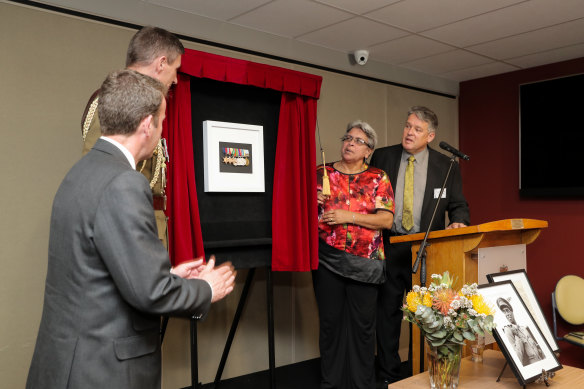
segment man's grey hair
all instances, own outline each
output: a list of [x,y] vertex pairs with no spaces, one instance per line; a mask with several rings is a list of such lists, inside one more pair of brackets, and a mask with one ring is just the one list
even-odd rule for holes
[[134,133],[142,120],[152,114],[156,124],[158,119],[159,110],[166,93],[166,89],[164,85],[155,79],[132,70],[123,70],[110,73],[101,86],[99,93],[98,115],[103,135],[129,135]]
[[361,120],[357,120],[350,122],[347,126],[346,133],[350,132],[351,128],[358,128],[362,130],[366,135],[368,139],[367,142],[368,147],[373,150],[375,149],[377,142],[377,135],[375,131],[368,123]]
[[413,114],[419,119],[429,124],[428,131],[431,132],[435,132],[438,127],[438,120],[437,116],[433,111],[426,107],[422,106],[412,106],[408,112],[407,117]]

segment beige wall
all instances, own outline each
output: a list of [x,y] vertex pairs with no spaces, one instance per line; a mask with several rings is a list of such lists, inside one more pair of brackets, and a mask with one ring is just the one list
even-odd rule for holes
[[[81,155],[80,117],[89,96],[98,86],[109,71],[123,67],[127,43],[135,31],[17,5],[0,2],[0,51],[2,58],[0,69],[0,129],[1,133],[0,174],[2,185],[0,232],[0,258],[2,265],[0,276],[0,379],[3,387],[23,388],[33,350],[41,313],[47,262],[48,228],[52,199],[63,176]],[[339,139],[347,122],[356,118],[368,121],[378,132],[381,145],[399,142],[406,109],[413,104],[425,104],[435,109],[441,120],[439,139],[457,145],[457,100],[310,68],[298,66],[185,42],[186,47],[318,74],[324,77],[318,112],[322,143],[330,162],[339,158]],[[278,366],[318,357],[318,319],[309,273],[274,273],[276,360]],[[265,270],[258,269],[223,377],[228,378],[268,368],[265,279]],[[245,270],[238,275],[237,290],[225,300],[215,305],[207,319],[198,326],[200,381],[205,383],[213,380],[245,277]],[[181,319],[171,319],[164,344],[163,388],[185,387],[190,384],[189,322]]]

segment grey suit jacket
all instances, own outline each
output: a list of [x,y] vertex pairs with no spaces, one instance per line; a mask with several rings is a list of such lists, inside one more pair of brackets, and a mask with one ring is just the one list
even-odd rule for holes
[[208,283],[201,280],[185,280],[171,274],[168,254],[158,238],[149,185],[143,175],[133,169],[119,149],[104,140],[99,140],[91,151],[76,164],[65,177],[55,196],[51,218],[47,276],[42,318],[26,388],[105,388],[160,388],[160,315],[204,315],[210,309],[212,291]]
[[[455,163],[447,181],[446,190],[446,198],[441,199],[431,230],[445,229],[445,213],[446,211],[451,222],[459,222],[470,226],[470,218],[468,205],[462,191],[462,181],[458,164]],[[434,197],[434,189],[440,189],[447,174],[451,159],[441,153],[428,147],[429,154],[426,186],[422,206],[422,214],[420,224],[421,232],[426,232],[430,223],[431,217],[437,201]],[[393,187],[395,188],[403,148],[401,144],[376,149],[372,157],[370,164],[386,171]]]

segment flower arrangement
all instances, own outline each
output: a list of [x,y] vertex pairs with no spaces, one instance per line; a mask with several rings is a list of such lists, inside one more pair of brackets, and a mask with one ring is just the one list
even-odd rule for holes
[[415,285],[406,297],[406,303],[403,307],[404,319],[417,325],[432,346],[439,347],[448,342],[463,345],[466,339],[472,341],[476,339],[476,335],[484,336],[485,332],[490,334],[495,325],[493,320],[494,308],[490,306],[478,292],[477,284],[465,285],[458,291],[453,289],[454,280],[450,277],[449,272],[445,272],[441,275],[432,274],[433,281],[428,288]]
[[466,340],[474,341],[477,335],[484,336],[486,332],[490,334],[495,326],[493,319],[494,309],[478,292],[477,284],[465,285],[458,291],[453,288],[455,280],[446,271],[442,275],[432,274],[433,281],[429,287],[421,287],[416,284],[406,297],[406,304],[403,305],[404,319],[418,326],[430,347],[428,351],[431,387],[457,387],[461,353],[461,349]]

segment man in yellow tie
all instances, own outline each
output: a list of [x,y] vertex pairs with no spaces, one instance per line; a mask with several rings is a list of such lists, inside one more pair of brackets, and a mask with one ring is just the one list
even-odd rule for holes
[[[389,245],[389,236],[426,232],[428,228],[433,211],[450,164],[450,158],[428,146],[435,137],[438,124],[438,119],[435,113],[426,107],[415,106],[408,111],[401,144],[380,148],[374,152],[370,164],[386,171],[395,192],[395,212],[392,230],[384,230],[384,242],[386,257],[386,281],[380,287],[378,295],[377,335],[377,350],[379,369],[379,375],[384,387],[402,378],[400,371],[401,361],[398,352],[402,314],[401,309],[404,292],[411,289],[411,244],[405,243]],[[431,229],[435,230],[444,229],[446,211],[451,224],[447,228],[463,227],[470,224],[470,219],[468,205],[462,191],[462,182],[458,164],[454,164]]]

